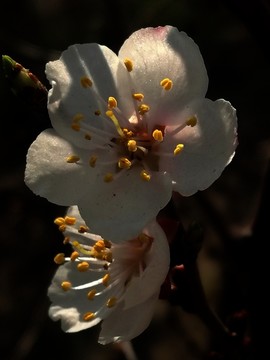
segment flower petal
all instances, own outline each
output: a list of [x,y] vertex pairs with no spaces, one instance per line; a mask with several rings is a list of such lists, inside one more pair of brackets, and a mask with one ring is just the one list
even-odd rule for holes
[[153,316],[156,306],[158,299],[159,292],[157,292],[149,298],[143,303],[125,310],[123,301],[110,315],[105,321],[103,321],[99,338],[99,343],[104,344],[104,345],[112,342],[127,341],[132,339],[141,334],[149,325]]
[[[80,131],[74,131],[70,126],[78,114],[83,116],[84,125],[89,127],[90,134],[92,129],[96,129],[101,135],[100,142],[105,143],[113,137],[116,133],[115,127],[105,114],[107,110],[107,103],[108,97],[112,96],[119,100],[119,104],[122,110],[129,109],[130,113],[133,108],[133,104],[131,96],[123,99],[118,97],[118,89],[125,89],[125,93],[130,95],[131,91],[128,91],[129,82],[127,70],[116,54],[106,47],[94,43],[90,44],[79,44],[71,46],[63,52],[59,60],[49,62],[46,66],[46,75],[53,88],[49,91],[48,106],[49,114],[53,127],[65,138],[78,146],[88,148],[90,142],[86,140]],[[97,110],[100,116],[97,115]]]
[[101,179],[95,185],[95,187],[90,187],[88,192],[78,203],[79,210],[83,218],[92,231],[101,235],[102,237],[107,238],[116,243],[120,242],[126,239],[136,237],[141,230],[168,202],[171,196],[172,186],[170,175],[160,172],[152,173],[150,181],[144,181],[140,176],[141,167],[132,166],[131,168],[119,174],[120,176],[111,182],[107,183]]
[[[164,114],[175,106],[182,107],[195,97],[204,97],[206,93],[208,85],[208,78],[204,62],[199,49],[192,39],[183,32],[179,32],[176,27],[166,26],[165,27],[149,28],[142,29],[135,32],[125,41],[119,52],[119,57],[122,59],[129,58],[133,63],[133,69],[130,73],[134,86],[134,91],[145,95],[144,100],[150,107],[149,116],[152,122],[157,120],[158,112],[162,111],[163,115],[159,117],[159,121],[154,124],[163,124],[164,118]],[[163,89],[159,82],[165,78],[169,78],[173,83],[172,89],[167,91]]]
[[146,266],[139,276],[133,277],[128,285],[124,298],[125,305],[124,310],[146,301],[159,289],[165,279],[169,269],[170,257],[168,242],[167,238],[161,227],[154,221],[144,227],[146,228],[142,231],[153,238],[153,243],[146,262]]
[[[87,192],[89,187],[95,188],[96,178],[99,173],[99,169],[93,169],[88,165],[91,152],[76,147],[61,137],[52,129],[48,129],[40,134],[30,147],[28,151],[26,168],[25,173],[25,181],[28,187],[36,194],[46,198],[52,202],[61,205],[67,205],[76,204],[81,197]],[[67,163],[67,157],[71,155],[77,155],[80,159],[80,163]],[[117,156],[112,152],[106,151],[106,156],[109,161],[110,155]],[[94,153],[98,155],[97,149]]]
[[[172,179],[175,183],[174,190],[185,196],[193,195],[197,190],[203,190],[210,186],[221,174],[224,169],[230,162],[234,155],[237,144],[237,121],[236,112],[229,102],[221,99],[214,102],[208,99],[202,99],[191,102],[182,113],[178,115],[179,119],[183,119],[187,120],[195,115],[198,124],[193,127],[188,126],[175,134],[170,135],[177,127],[167,127],[165,140],[160,147],[160,169],[167,171],[171,174]],[[173,150],[177,144],[184,144],[184,148],[182,152],[175,156],[166,156],[165,153],[173,154]]]

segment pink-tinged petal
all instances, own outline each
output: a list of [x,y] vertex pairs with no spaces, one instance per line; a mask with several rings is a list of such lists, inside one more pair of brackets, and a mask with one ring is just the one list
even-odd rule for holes
[[168,242],[167,238],[164,232],[157,222],[154,221],[148,224],[143,232],[152,237],[153,237],[153,241],[151,249],[147,255],[146,266],[145,270],[141,272],[139,276],[134,276],[128,285],[124,298],[125,305],[124,310],[144,302],[154,294],[161,286],[165,279],[169,269],[170,257]]
[[[195,42],[183,32],[179,32],[176,27],[168,26],[155,28],[147,28],[136,31],[125,41],[119,52],[119,56],[123,61],[127,58],[131,60],[133,64],[133,69],[130,73],[134,85],[134,92],[144,94],[144,102],[150,105],[149,119],[155,126],[156,116],[160,117],[156,123],[161,124],[167,111],[172,111],[173,106],[182,107],[189,102],[195,97],[204,97],[206,93],[208,85],[208,77],[204,62],[199,49]],[[173,83],[171,90],[164,90],[160,84],[164,78],[169,78]],[[161,110],[162,115],[158,116]]]
[[[100,135],[100,137],[95,139],[101,144],[108,142],[113,136],[117,135],[116,130],[111,121],[105,114],[107,110],[107,103],[108,97],[115,97],[118,101],[122,111],[124,112],[128,109],[129,115],[133,109],[133,103],[130,95],[128,74],[124,65],[114,53],[106,47],[94,44],[79,44],[71,46],[63,52],[59,60],[49,62],[46,66],[46,75],[52,86],[49,92],[48,103],[48,109],[52,125],[59,134],[76,145],[81,147],[88,148],[90,142],[84,139],[84,135],[87,131],[74,131],[71,126],[78,117],[82,117],[80,123],[84,129],[87,129],[94,140],[95,135]],[[119,96],[119,89],[125,90],[124,94],[124,98]]]
[[125,310],[123,301],[115,310],[102,324],[101,330],[99,338],[99,343],[104,344],[104,345],[113,342],[128,341],[136,337],[142,333],[149,325],[153,317],[156,306],[158,299],[159,292],[151,296],[153,297],[148,298],[145,302]]
[[[97,179],[100,169],[89,167],[89,160],[92,154],[100,155],[97,149],[94,153],[76,147],[66,140],[61,137],[52,129],[48,129],[40,134],[30,147],[27,154],[27,161],[25,173],[25,182],[30,189],[36,194],[46,198],[52,202],[61,205],[67,205],[76,204],[81,197],[88,191],[89,187],[95,192],[96,177]],[[67,158],[73,155],[78,156],[79,159],[77,163],[68,163]],[[110,151],[107,149],[106,154],[107,159],[110,160]],[[111,153],[112,157],[117,154]]]
[[[237,122],[236,111],[229,102],[221,99],[214,102],[208,99],[194,100],[179,116],[179,123],[183,123],[194,116],[197,118],[197,124],[193,127],[187,126],[182,130],[176,131],[177,127],[166,127],[166,133],[165,140],[160,147],[160,169],[170,173],[175,184],[173,189],[183,195],[188,196],[193,194],[199,190],[203,190],[209,187],[221,174],[225,167],[229,164],[233,157],[237,146]],[[183,144],[184,147],[180,154],[173,156],[174,150],[177,144]]]
[[108,183],[104,182],[102,178],[96,184],[94,188],[90,187],[88,193],[79,201],[78,205],[81,215],[92,231],[117,243],[129,238],[135,237],[148,222],[153,219],[156,215],[168,202],[171,196],[172,187],[171,178],[169,174],[158,172],[153,172],[150,181],[145,181],[140,177],[141,167],[133,166],[129,169],[117,174],[114,180]]

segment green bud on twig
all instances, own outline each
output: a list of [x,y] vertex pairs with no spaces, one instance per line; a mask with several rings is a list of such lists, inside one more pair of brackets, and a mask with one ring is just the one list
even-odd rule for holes
[[7,81],[8,85],[12,92],[22,100],[27,103],[42,111],[46,109],[47,97],[48,90],[35,75],[29,70],[25,68],[19,63],[14,60],[8,55],[2,55],[2,62],[3,72],[4,76]]

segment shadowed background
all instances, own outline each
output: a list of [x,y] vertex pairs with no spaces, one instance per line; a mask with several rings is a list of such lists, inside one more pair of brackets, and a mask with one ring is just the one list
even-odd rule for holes
[[[125,39],[134,31],[142,27],[171,24],[186,32],[199,46],[203,56],[210,80],[207,96],[211,99],[223,98],[230,101],[237,110],[239,122],[239,145],[235,157],[219,179],[207,190],[187,198],[179,198],[177,210],[185,228],[194,220],[204,226],[204,242],[198,257],[198,264],[202,281],[208,301],[231,331],[237,330],[242,337],[230,352],[224,343],[216,349],[213,344],[216,335],[208,325],[181,304],[172,306],[166,301],[160,301],[150,327],[132,342],[139,360],[259,359],[257,351],[262,345],[258,323],[264,311],[260,301],[264,296],[263,253],[269,236],[266,232],[267,196],[267,170],[269,159],[269,139],[270,131],[268,106],[269,96],[270,69],[269,65],[270,55],[269,42],[270,6],[268,0],[178,0],[115,1],[65,0],[24,0],[1,3],[0,24],[0,42],[1,54],[7,54],[37,75],[44,84],[48,85],[44,72],[46,62],[57,57],[67,46],[74,43],[95,42],[106,45],[117,52]],[[0,193],[1,200],[0,269],[0,360],[33,360],[43,358],[72,360],[78,357],[82,360],[116,360],[125,359],[125,355],[118,345],[103,346],[96,343],[100,326],[74,334],[66,334],[61,331],[59,324],[51,321],[47,315],[49,301],[46,295],[48,286],[56,268],[52,257],[63,249],[62,238],[53,222],[54,217],[64,214],[64,209],[34,195],[24,184],[25,157],[29,146],[39,133],[51,125],[46,113],[39,107],[28,106],[11,92],[1,72],[0,130],[1,162]],[[261,198],[266,202],[266,207],[261,205]]]

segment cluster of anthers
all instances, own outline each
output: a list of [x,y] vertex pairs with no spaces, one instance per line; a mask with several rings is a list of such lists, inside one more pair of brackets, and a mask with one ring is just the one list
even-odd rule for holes
[[[84,225],[80,224],[75,217],[68,216],[56,218],[54,222],[65,235],[64,244],[70,244],[73,250],[68,258],[64,253],[59,253],[55,256],[54,261],[57,265],[62,265],[69,262],[73,268],[69,275],[76,278],[76,286],[68,279],[62,281],[58,284],[64,292],[73,291],[78,291],[82,292],[85,299],[89,301],[89,310],[80,315],[82,321],[91,321],[98,318],[104,318],[104,314],[122,300],[123,300],[126,289],[133,276],[139,276],[146,266],[146,256],[152,245],[153,238],[143,233],[142,233],[135,239],[127,241],[121,244],[114,244],[97,235],[90,233],[88,228]],[[78,277],[81,273],[87,274],[86,276]]]
[[[90,89],[92,94],[107,110],[103,113],[98,109],[94,111],[94,115],[111,120],[117,132],[117,138],[113,135],[107,144],[111,148],[117,148],[117,153],[120,154],[116,166],[116,175],[120,170],[129,169],[135,164],[141,163],[141,168],[140,175],[143,180],[148,181],[151,179],[151,170],[158,170],[158,163],[152,159],[159,156],[159,144],[163,141],[166,134],[166,129],[164,125],[156,125],[150,130],[147,120],[147,114],[151,111],[150,105],[144,102],[144,93],[131,93],[134,105],[134,113],[129,120],[125,117],[118,106],[118,102],[116,98],[112,96],[108,97],[107,102],[97,93],[93,86],[93,82],[87,75],[80,78],[80,85],[85,89]],[[81,113],[76,113],[72,119],[71,128],[75,131],[82,131],[83,135],[86,140],[97,139],[103,139],[108,137],[108,133],[85,122],[85,115]],[[172,136],[182,130],[187,126],[193,127],[198,123],[195,114],[173,130]],[[163,78],[159,84],[165,92],[170,91],[173,87],[173,81],[169,78]],[[166,154],[162,153],[163,156],[175,156],[180,154],[184,148],[184,144],[180,143],[173,148],[171,153]],[[71,155],[66,158],[67,163],[79,163],[80,157],[76,155]],[[129,59],[125,59],[124,63],[128,72],[133,71],[133,62]],[[90,167],[95,168],[98,158],[94,153],[89,160]],[[114,178],[114,174],[110,172],[105,174],[103,178],[105,182],[111,182]],[[151,157],[147,155],[151,153]]]

